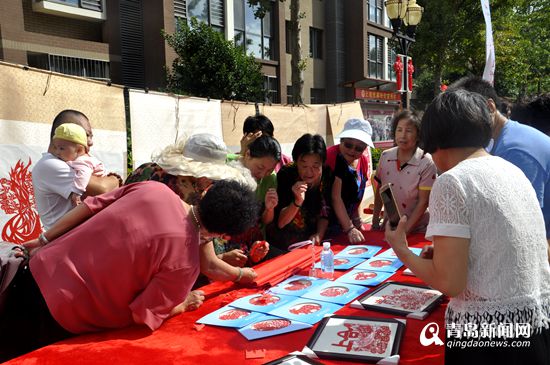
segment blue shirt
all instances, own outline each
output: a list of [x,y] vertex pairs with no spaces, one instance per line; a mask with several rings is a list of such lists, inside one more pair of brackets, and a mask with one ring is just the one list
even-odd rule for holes
[[505,124],[492,149],[491,154],[498,156],[512,163],[521,169],[530,181],[536,193],[540,205],[542,209],[546,227],[546,236],[550,239],[550,137],[535,129],[529,126],[521,124],[515,121],[508,120]]

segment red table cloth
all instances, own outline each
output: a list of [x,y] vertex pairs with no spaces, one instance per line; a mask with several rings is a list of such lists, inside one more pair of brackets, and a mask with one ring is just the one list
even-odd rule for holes
[[[265,288],[245,288],[228,283],[214,283],[204,287],[208,300],[197,311],[185,313],[170,319],[153,333],[142,327],[136,327],[113,331],[82,335],[40,349],[10,361],[9,364],[110,364],[261,364],[300,350],[307,344],[316,327],[309,329],[252,341],[248,341],[235,329],[211,326],[195,327],[195,321],[240,297],[255,293]],[[445,339],[444,316],[447,299],[424,320],[407,319],[404,335],[399,353],[401,357],[400,364],[436,365],[444,363],[444,346],[424,346],[418,341],[421,331],[429,322],[434,322],[440,327],[439,338]],[[352,308],[347,305],[337,314],[360,316],[388,318],[403,318],[394,315]],[[366,231],[366,244],[378,245],[389,248],[383,239],[383,233]],[[283,255],[263,264],[260,271],[275,271],[281,262],[288,262]],[[415,277],[403,276],[403,267],[389,280],[413,283],[423,283]],[[257,359],[246,359],[246,350],[265,350],[265,357]],[[409,238],[410,246],[421,247],[426,243],[422,235],[414,235]],[[321,359],[322,364],[353,364],[353,362]],[[334,240],[333,248],[338,251],[344,247]],[[307,270],[301,273],[307,275]]]

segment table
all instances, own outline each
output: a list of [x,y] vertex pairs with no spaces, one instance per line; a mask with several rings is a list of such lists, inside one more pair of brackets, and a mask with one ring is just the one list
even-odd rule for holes
[[[170,319],[155,332],[140,327],[83,335],[48,346],[8,362],[10,364],[110,364],[245,364],[249,365],[262,364],[303,348],[311,337],[316,327],[309,329],[253,341],[246,340],[237,330],[223,327],[206,326],[200,330],[195,329],[195,321],[205,315],[231,302],[237,298],[258,292],[258,288],[245,288],[229,283],[214,283],[204,287],[208,300],[197,311],[185,313]],[[439,337],[444,340],[444,316],[447,300],[446,300],[424,320],[408,319],[400,351],[401,364],[435,365],[444,364],[444,346],[431,345],[426,347],[420,344],[419,337],[424,326],[431,322],[437,323],[440,329]],[[401,318],[388,314],[351,308],[347,305],[337,314],[387,318]],[[389,248],[388,244],[383,241],[383,233],[366,231],[366,244],[377,245]],[[418,278],[404,275],[402,267],[390,280],[414,283],[422,283]],[[265,349],[266,353],[264,359],[245,359],[245,350]],[[408,238],[410,246],[421,247],[426,243],[422,235],[414,235]],[[354,364],[349,361],[322,360],[326,364]],[[333,246],[336,252],[343,248],[335,239]],[[278,265],[276,258],[263,265]]]

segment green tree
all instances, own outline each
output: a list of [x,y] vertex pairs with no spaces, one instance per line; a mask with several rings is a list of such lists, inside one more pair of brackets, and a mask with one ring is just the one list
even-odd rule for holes
[[204,23],[191,18],[191,26],[185,23],[172,35],[164,33],[164,37],[168,43],[175,51],[178,56],[174,61],[168,75],[168,88],[171,92],[196,96],[220,99],[233,99],[245,101],[263,101],[263,77],[261,71],[261,65],[250,55],[246,55],[242,48],[237,46],[231,41],[224,40],[223,35]]
[[[422,108],[438,93],[441,83],[449,83],[464,75],[482,75],[485,64],[485,24],[479,0],[452,0],[440,1],[418,0],[425,8],[422,20],[417,29],[416,42],[410,49],[418,72],[415,79],[417,95],[415,107]],[[549,0],[490,0],[496,62],[495,87],[500,95],[518,99],[523,95],[548,91],[549,54],[550,50],[548,24],[550,23]]]

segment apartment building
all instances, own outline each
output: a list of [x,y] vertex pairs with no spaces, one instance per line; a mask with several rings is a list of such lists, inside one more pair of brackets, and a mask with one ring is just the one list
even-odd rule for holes
[[[256,18],[247,0],[1,0],[0,5],[0,60],[136,87],[162,90],[165,85],[165,69],[171,65],[176,56],[163,40],[161,29],[172,34],[180,23],[194,17],[209,24],[253,54],[262,65],[267,99],[275,103],[287,103],[291,96],[290,37],[290,1],[272,1],[272,6],[263,19]],[[398,102],[395,90],[393,67],[395,53],[389,41],[391,31],[382,0],[300,0],[302,53],[305,63],[303,100],[307,103],[335,103],[360,99],[363,105],[365,117],[373,118],[392,114]]]

